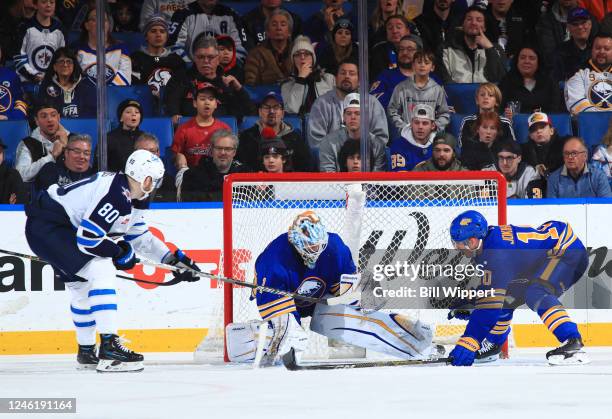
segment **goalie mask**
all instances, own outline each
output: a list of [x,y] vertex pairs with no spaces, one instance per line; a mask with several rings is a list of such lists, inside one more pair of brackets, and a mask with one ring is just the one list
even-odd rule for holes
[[[141,189],[144,194],[139,200],[143,200],[147,198],[151,192],[160,186],[165,171],[164,166],[159,157],[146,150],[135,150],[129,157],[126,163],[125,170],[125,174],[132,178],[140,184]],[[147,177],[152,177],[152,184],[150,189],[146,190],[145,189],[144,183]]]
[[288,239],[302,258],[306,266],[311,269],[315,266],[317,259],[327,246],[328,242],[328,234],[319,217],[312,211],[307,211],[297,216],[290,227],[288,233]]

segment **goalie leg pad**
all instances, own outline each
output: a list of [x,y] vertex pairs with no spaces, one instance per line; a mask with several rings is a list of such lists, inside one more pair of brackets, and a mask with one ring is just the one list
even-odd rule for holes
[[427,358],[431,355],[433,332],[430,326],[397,314],[391,313],[376,312],[365,314],[350,307],[341,305],[329,306],[317,304],[312,319],[310,326],[312,330],[329,338],[336,339],[350,344],[397,357],[403,359]]
[[[255,361],[255,368],[271,366],[280,363],[280,357],[293,348],[297,352],[303,351],[307,348],[308,342],[308,336],[306,332],[298,322],[292,312],[271,318],[267,323],[268,329],[271,336],[269,343],[265,344],[262,338],[262,332],[260,332]],[[264,324],[260,329],[265,329]]]
[[[226,342],[228,357],[231,362],[252,362],[255,358],[259,333],[261,321],[254,320],[246,323],[231,323],[226,326]],[[263,330],[270,330],[266,337],[266,342],[264,350],[266,350],[272,336],[271,330],[263,327]]]

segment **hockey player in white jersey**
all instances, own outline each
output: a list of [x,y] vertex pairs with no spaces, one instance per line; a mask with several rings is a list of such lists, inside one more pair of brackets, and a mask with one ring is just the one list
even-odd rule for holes
[[[164,174],[164,166],[159,158],[146,150],[137,150],[128,157],[124,173],[100,172],[88,178],[63,186],[54,185],[36,195],[26,209],[26,238],[31,249],[40,257],[51,264],[61,279],[65,282],[71,296],[70,309],[75,326],[78,345],[77,361],[81,367],[94,368],[101,372],[138,371],[143,369],[143,356],[124,347],[117,336],[118,323],[117,316],[116,270],[129,270],[138,262],[135,251],[151,260],[186,268],[200,270],[181,250],[172,253],[164,243],[151,234],[143,217],[143,212],[148,206],[148,196],[160,183]],[[184,281],[195,281],[200,278],[184,270],[173,273],[175,277]],[[98,355],[95,350],[96,330],[100,335],[101,342]]]

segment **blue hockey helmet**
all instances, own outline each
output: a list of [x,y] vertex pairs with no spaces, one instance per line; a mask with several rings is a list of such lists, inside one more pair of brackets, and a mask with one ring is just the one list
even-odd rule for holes
[[328,234],[326,229],[321,222],[319,217],[312,211],[305,211],[297,216],[290,227],[288,233],[289,242],[294,246],[296,250],[301,256],[306,266],[312,269],[321,253],[324,251],[328,243]]
[[473,210],[469,210],[460,214],[451,222],[450,231],[451,240],[454,242],[462,242],[472,237],[475,237],[479,239],[484,239],[487,233],[488,225],[487,221],[481,213]]

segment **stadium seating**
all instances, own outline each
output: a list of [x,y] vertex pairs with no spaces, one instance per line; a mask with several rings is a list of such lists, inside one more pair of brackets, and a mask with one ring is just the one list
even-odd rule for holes
[[107,115],[112,127],[118,126],[119,122],[117,115],[117,110],[120,103],[127,99],[136,99],[141,105],[144,119],[159,115],[155,107],[156,101],[147,85],[134,85],[132,86],[109,86],[107,89]]
[[[92,150],[95,150],[98,141],[97,122],[96,118],[81,118],[79,119],[62,119],[61,122],[64,127],[72,134],[89,134],[92,140]],[[107,133],[109,129],[108,120],[105,128],[106,128]]]
[[11,121],[0,121],[0,136],[7,147],[4,153],[4,157],[9,166],[13,166],[15,159],[15,155],[17,146],[21,140],[30,135],[30,129],[26,120],[13,120]]
[[[556,132],[561,136],[573,135],[571,116],[565,112],[561,114],[547,114],[551,120]],[[513,118],[513,127],[516,139],[519,143],[524,143],[528,141],[528,126],[527,121],[530,114],[516,114]]]
[[[302,18],[302,21],[306,21],[313,15],[319,11],[322,7],[322,2],[317,0],[309,0],[305,1],[301,1],[283,2],[282,7],[291,12],[296,14]],[[224,1],[223,4],[233,9],[241,16],[245,15],[253,9],[259,6],[260,2],[256,0],[250,1]],[[352,8],[352,3],[346,2],[343,6],[346,13],[350,12]]]
[[138,32],[113,32],[110,36],[118,41],[124,43],[127,47],[130,53],[130,54],[134,52],[139,51],[144,44],[145,46],[145,39],[143,34]]
[[447,95],[448,105],[454,107],[456,113],[465,114],[472,114],[477,113],[478,109],[475,100],[475,93],[479,86],[479,83],[449,83],[444,86]]
[[589,149],[590,149],[599,144],[603,136],[608,130],[609,123],[612,112],[582,112],[577,115],[578,127],[578,136],[584,139]]
[[466,115],[465,114],[455,113],[451,113],[450,116],[450,122],[446,130],[449,132],[458,139],[461,127],[461,123],[463,119]]
[[[286,116],[282,119],[288,124],[296,131],[302,133],[302,119],[298,116]],[[242,131],[246,129],[250,128],[259,120],[259,116],[245,116],[242,122],[239,126],[239,130]]]
[[172,119],[169,117],[152,117],[150,118],[145,118],[140,126],[140,129],[145,132],[155,135],[159,141],[160,152],[160,156],[163,160],[168,153],[173,140],[173,130]]
[[271,90],[280,95],[281,94],[280,85],[278,84],[274,84],[272,85],[263,85],[253,86],[245,85],[244,87],[247,91],[251,99],[255,104],[259,104],[263,99]]
[[238,133],[238,126],[236,118],[232,116],[218,116],[217,119],[224,122],[230,127],[232,132],[236,134]]

